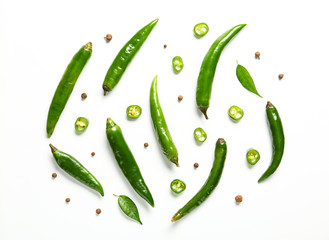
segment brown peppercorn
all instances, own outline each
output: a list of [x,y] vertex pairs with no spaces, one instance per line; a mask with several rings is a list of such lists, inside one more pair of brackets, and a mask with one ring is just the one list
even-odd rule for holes
[[148,143],[144,143],[144,147],[146,148],[150,145]]
[[198,163],[194,163],[194,168],[198,168],[199,166],[199,164]]
[[65,201],[68,203],[71,201],[70,198],[66,198]]
[[110,34],[108,34],[103,38],[106,39],[107,43],[108,42],[112,39],[112,35]]
[[97,210],[96,208],[96,213],[99,214],[101,213],[101,209],[99,207]]
[[183,100],[183,96],[181,95],[178,96],[178,101],[179,101]]
[[257,51],[255,54],[255,58],[258,59],[260,58],[260,52]]
[[164,44],[164,48],[167,48],[167,44]]
[[242,202],[243,198],[241,195],[237,195],[235,198],[235,201],[238,203]]
[[56,178],[57,176],[57,174],[56,173],[52,173],[52,178]]
[[91,156],[95,156],[95,152],[93,152],[92,151]]
[[284,76],[284,74],[279,74],[278,77],[280,81]]
[[81,96],[82,99],[86,99],[87,98],[87,94],[86,93],[82,93]]

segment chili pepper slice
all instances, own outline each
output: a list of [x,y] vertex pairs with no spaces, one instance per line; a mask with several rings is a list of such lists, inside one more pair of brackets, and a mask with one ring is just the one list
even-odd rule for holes
[[196,140],[199,142],[203,142],[207,139],[207,135],[205,131],[201,128],[196,128],[194,131],[194,135]]
[[266,109],[267,118],[269,125],[272,137],[272,161],[269,167],[268,168],[260,178],[257,182],[260,182],[266,179],[270,176],[276,171],[280,164],[283,156],[285,140],[283,128],[282,124],[281,119],[277,110],[271,102],[267,102]]
[[126,109],[126,113],[129,118],[139,118],[142,113],[142,108],[140,106],[136,105],[131,105]]
[[172,181],[170,185],[171,190],[176,193],[180,193],[184,191],[186,188],[186,184],[182,181],[178,179],[176,179]]
[[179,72],[183,69],[184,65],[183,60],[180,56],[175,56],[172,61],[173,69],[176,70],[174,71],[178,73]]
[[249,164],[254,165],[260,160],[260,155],[258,151],[254,149],[249,149],[251,150],[248,150],[246,157]]
[[75,130],[79,132],[84,132],[87,128],[89,124],[89,122],[86,118],[82,117],[78,117],[75,123]]
[[194,31],[195,35],[200,36],[200,37],[206,35],[208,33],[209,29],[208,25],[205,23],[198,23],[200,24],[196,24],[194,28]]
[[229,116],[234,120],[236,120],[236,121],[241,119],[244,115],[244,111],[239,107],[234,105],[230,107],[228,111]]

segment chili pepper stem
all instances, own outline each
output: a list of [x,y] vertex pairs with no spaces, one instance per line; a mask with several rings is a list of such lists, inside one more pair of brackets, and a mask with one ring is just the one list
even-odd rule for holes
[[89,42],[83,47],[87,50],[92,51],[92,44],[93,43]]
[[178,158],[179,157],[175,157],[169,160],[174,163],[177,167],[179,167]]
[[53,153],[59,149],[55,148],[52,144],[49,144],[50,147],[52,152]]
[[117,125],[115,123],[111,118],[107,118],[107,128],[110,128],[108,127],[112,128]]
[[267,108],[273,107],[273,104],[269,101],[268,100],[266,107]]
[[199,107],[199,109],[204,115],[207,120],[208,120],[207,111],[208,107]]

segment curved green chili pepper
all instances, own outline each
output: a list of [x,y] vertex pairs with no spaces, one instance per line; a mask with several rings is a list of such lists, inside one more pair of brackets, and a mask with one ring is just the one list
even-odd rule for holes
[[56,148],[51,144],[49,144],[50,147],[53,155],[56,161],[60,168],[61,168],[70,175],[77,180],[87,186],[95,190],[101,194],[103,196],[104,196],[104,192],[101,184],[80,162],[70,155],[61,151]]
[[199,75],[197,83],[196,98],[196,102],[199,109],[204,115],[206,119],[208,119],[207,112],[211,95],[212,85],[216,69],[216,67],[222,51],[225,47],[230,41],[246,24],[241,24],[234,27],[227,31],[219,37],[216,40],[212,45],[204,58],[201,66]]
[[258,92],[256,88],[253,80],[250,74],[246,68],[241,65],[238,64],[236,70],[236,74],[238,79],[244,88],[253,93],[257,95],[262,98],[262,97]]
[[75,130],[79,132],[84,132],[87,128],[89,124],[89,122],[86,118],[82,117],[78,117],[75,123]]
[[205,183],[194,197],[172,217],[172,222],[179,220],[201,204],[206,200],[218,184],[224,167],[226,156],[227,150],[227,146],[225,140],[220,137],[216,143],[215,152],[215,157],[211,171]]
[[106,126],[106,132],[107,138],[117,162],[120,168],[128,181],[135,191],[153,207],[154,207],[154,201],[150,192],[143,178],[139,168],[134,157],[129,148],[123,136],[121,129],[112,119],[108,118]]
[[272,104],[271,102],[267,102],[266,108],[266,112],[268,121],[272,136],[272,147],[273,151],[272,156],[272,161],[270,165],[263,175],[262,175],[258,181],[259,182],[263,181],[264,180],[273,174],[279,166],[284,152],[284,147],[285,139],[281,120],[279,114],[277,110]]
[[54,95],[48,112],[47,123],[47,133],[48,137],[51,137],[57,123],[61,114],[64,109],[67,102],[72,92],[78,78],[84,67],[91,56],[92,50],[92,43],[90,42],[85,45],[76,53],[67,67],[65,71],[59,84],[58,85]]
[[161,147],[163,154],[172,162],[178,167],[179,166],[178,159],[178,152],[176,146],[175,146],[170,133],[164,117],[160,103],[158,98],[157,87],[157,77],[156,75],[154,79],[153,79],[150,91],[150,111],[153,124],[156,133],[157,139]]
[[139,50],[157,23],[159,19],[155,19],[147,25],[141,29],[127,42],[119,52],[114,60],[111,65],[106,75],[103,83],[104,95],[108,92],[112,90],[117,85],[126,69],[129,64],[132,60],[135,55]]

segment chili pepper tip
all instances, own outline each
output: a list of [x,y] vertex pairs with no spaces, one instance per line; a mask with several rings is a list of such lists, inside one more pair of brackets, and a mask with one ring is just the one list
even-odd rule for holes
[[273,104],[269,101],[268,100],[266,107],[266,108],[273,107]]
[[199,109],[204,115],[207,120],[208,120],[207,111],[208,107],[199,107]]
[[225,138],[219,138],[217,141],[217,143],[223,144],[227,142],[223,139]]
[[179,157],[175,157],[169,160],[174,163],[177,167],[179,167],[178,158]]
[[55,151],[57,151],[57,147],[56,149],[52,144],[49,144],[50,147],[53,154]]

